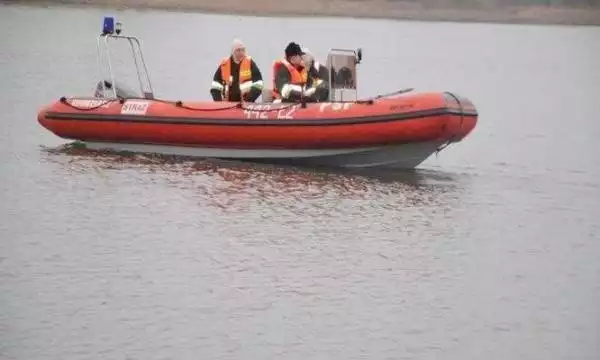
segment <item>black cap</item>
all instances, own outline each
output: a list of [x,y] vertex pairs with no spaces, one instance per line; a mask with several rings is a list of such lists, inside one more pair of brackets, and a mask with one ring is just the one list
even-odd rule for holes
[[302,48],[298,44],[294,42],[290,42],[285,49],[285,53],[286,57],[290,57],[295,55],[299,55],[301,56],[305,54],[302,50]]

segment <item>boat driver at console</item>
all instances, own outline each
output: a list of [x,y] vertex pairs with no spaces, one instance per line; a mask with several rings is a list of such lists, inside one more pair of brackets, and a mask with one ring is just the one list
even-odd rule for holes
[[261,73],[258,67],[252,58],[246,54],[246,50],[244,45],[241,41],[237,39],[233,41],[232,52],[230,56],[222,60],[214,75],[210,92],[214,101],[224,101],[241,102],[242,100],[246,102],[255,102],[262,93],[263,85],[263,81]]
[[309,70],[303,60],[304,52],[300,46],[294,42],[290,42],[285,49],[285,59],[279,60],[274,63],[273,70],[273,94],[274,102],[314,102],[318,101],[316,93],[318,88],[324,83],[319,77],[309,76]]
[[308,74],[312,79],[313,83],[320,82],[316,88],[315,96],[314,97],[318,102],[327,101],[328,99],[329,88],[328,87],[328,80],[329,72],[326,66],[322,65],[307,48],[302,48],[304,65],[308,68]]

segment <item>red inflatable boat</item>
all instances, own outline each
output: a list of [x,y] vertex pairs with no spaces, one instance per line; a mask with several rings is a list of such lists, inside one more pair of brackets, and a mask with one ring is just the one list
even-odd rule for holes
[[[330,102],[295,104],[167,101],[155,99],[140,49],[140,61],[136,60],[142,95],[125,91],[115,83],[109,63],[110,79],[99,82],[95,98],[64,98],[42,109],[38,116],[39,123],[57,136],[82,142],[89,148],[120,151],[278,162],[313,166],[414,168],[434,153],[451,143],[460,141],[472,131],[476,124],[478,113],[469,100],[448,92],[432,93],[412,93],[410,89],[386,96],[363,100],[356,100],[356,80],[336,88],[335,79],[330,79]],[[330,50],[327,63],[330,70],[344,66],[356,77],[356,66],[362,57],[361,51]],[[140,42],[135,38],[109,32],[100,37],[108,46],[108,39],[128,40],[133,50]],[[144,73],[147,84],[141,82]]]

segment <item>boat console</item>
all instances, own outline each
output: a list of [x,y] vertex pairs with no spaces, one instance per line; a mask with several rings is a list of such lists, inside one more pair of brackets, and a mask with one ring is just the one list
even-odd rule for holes
[[328,53],[326,66],[329,70],[329,101],[354,101],[358,100],[357,83],[357,65],[362,61],[362,51],[360,48],[356,50],[340,49],[330,49]]

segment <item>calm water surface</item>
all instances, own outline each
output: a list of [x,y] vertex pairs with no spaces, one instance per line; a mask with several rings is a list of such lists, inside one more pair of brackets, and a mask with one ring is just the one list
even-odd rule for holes
[[362,97],[413,86],[418,90],[448,90],[471,98],[482,114],[473,135],[426,161],[418,172],[359,175],[207,161],[196,162],[92,153],[63,146],[69,143],[42,129],[35,120],[38,108],[64,95],[90,95],[98,76],[95,42],[105,10],[25,8],[2,6],[0,14],[0,358],[9,360],[76,359],[581,359],[600,359],[600,122],[596,111],[600,92],[600,28],[424,23],[327,19],[273,19],[148,12],[114,12],[124,24],[125,31],[142,37],[157,96],[172,99],[209,99],[208,87],[219,59],[227,54],[233,37],[242,37],[267,78],[271,62],[291,39],[308,47],[323,60],[329,47],[364,47],[364,58],[359,79]]

